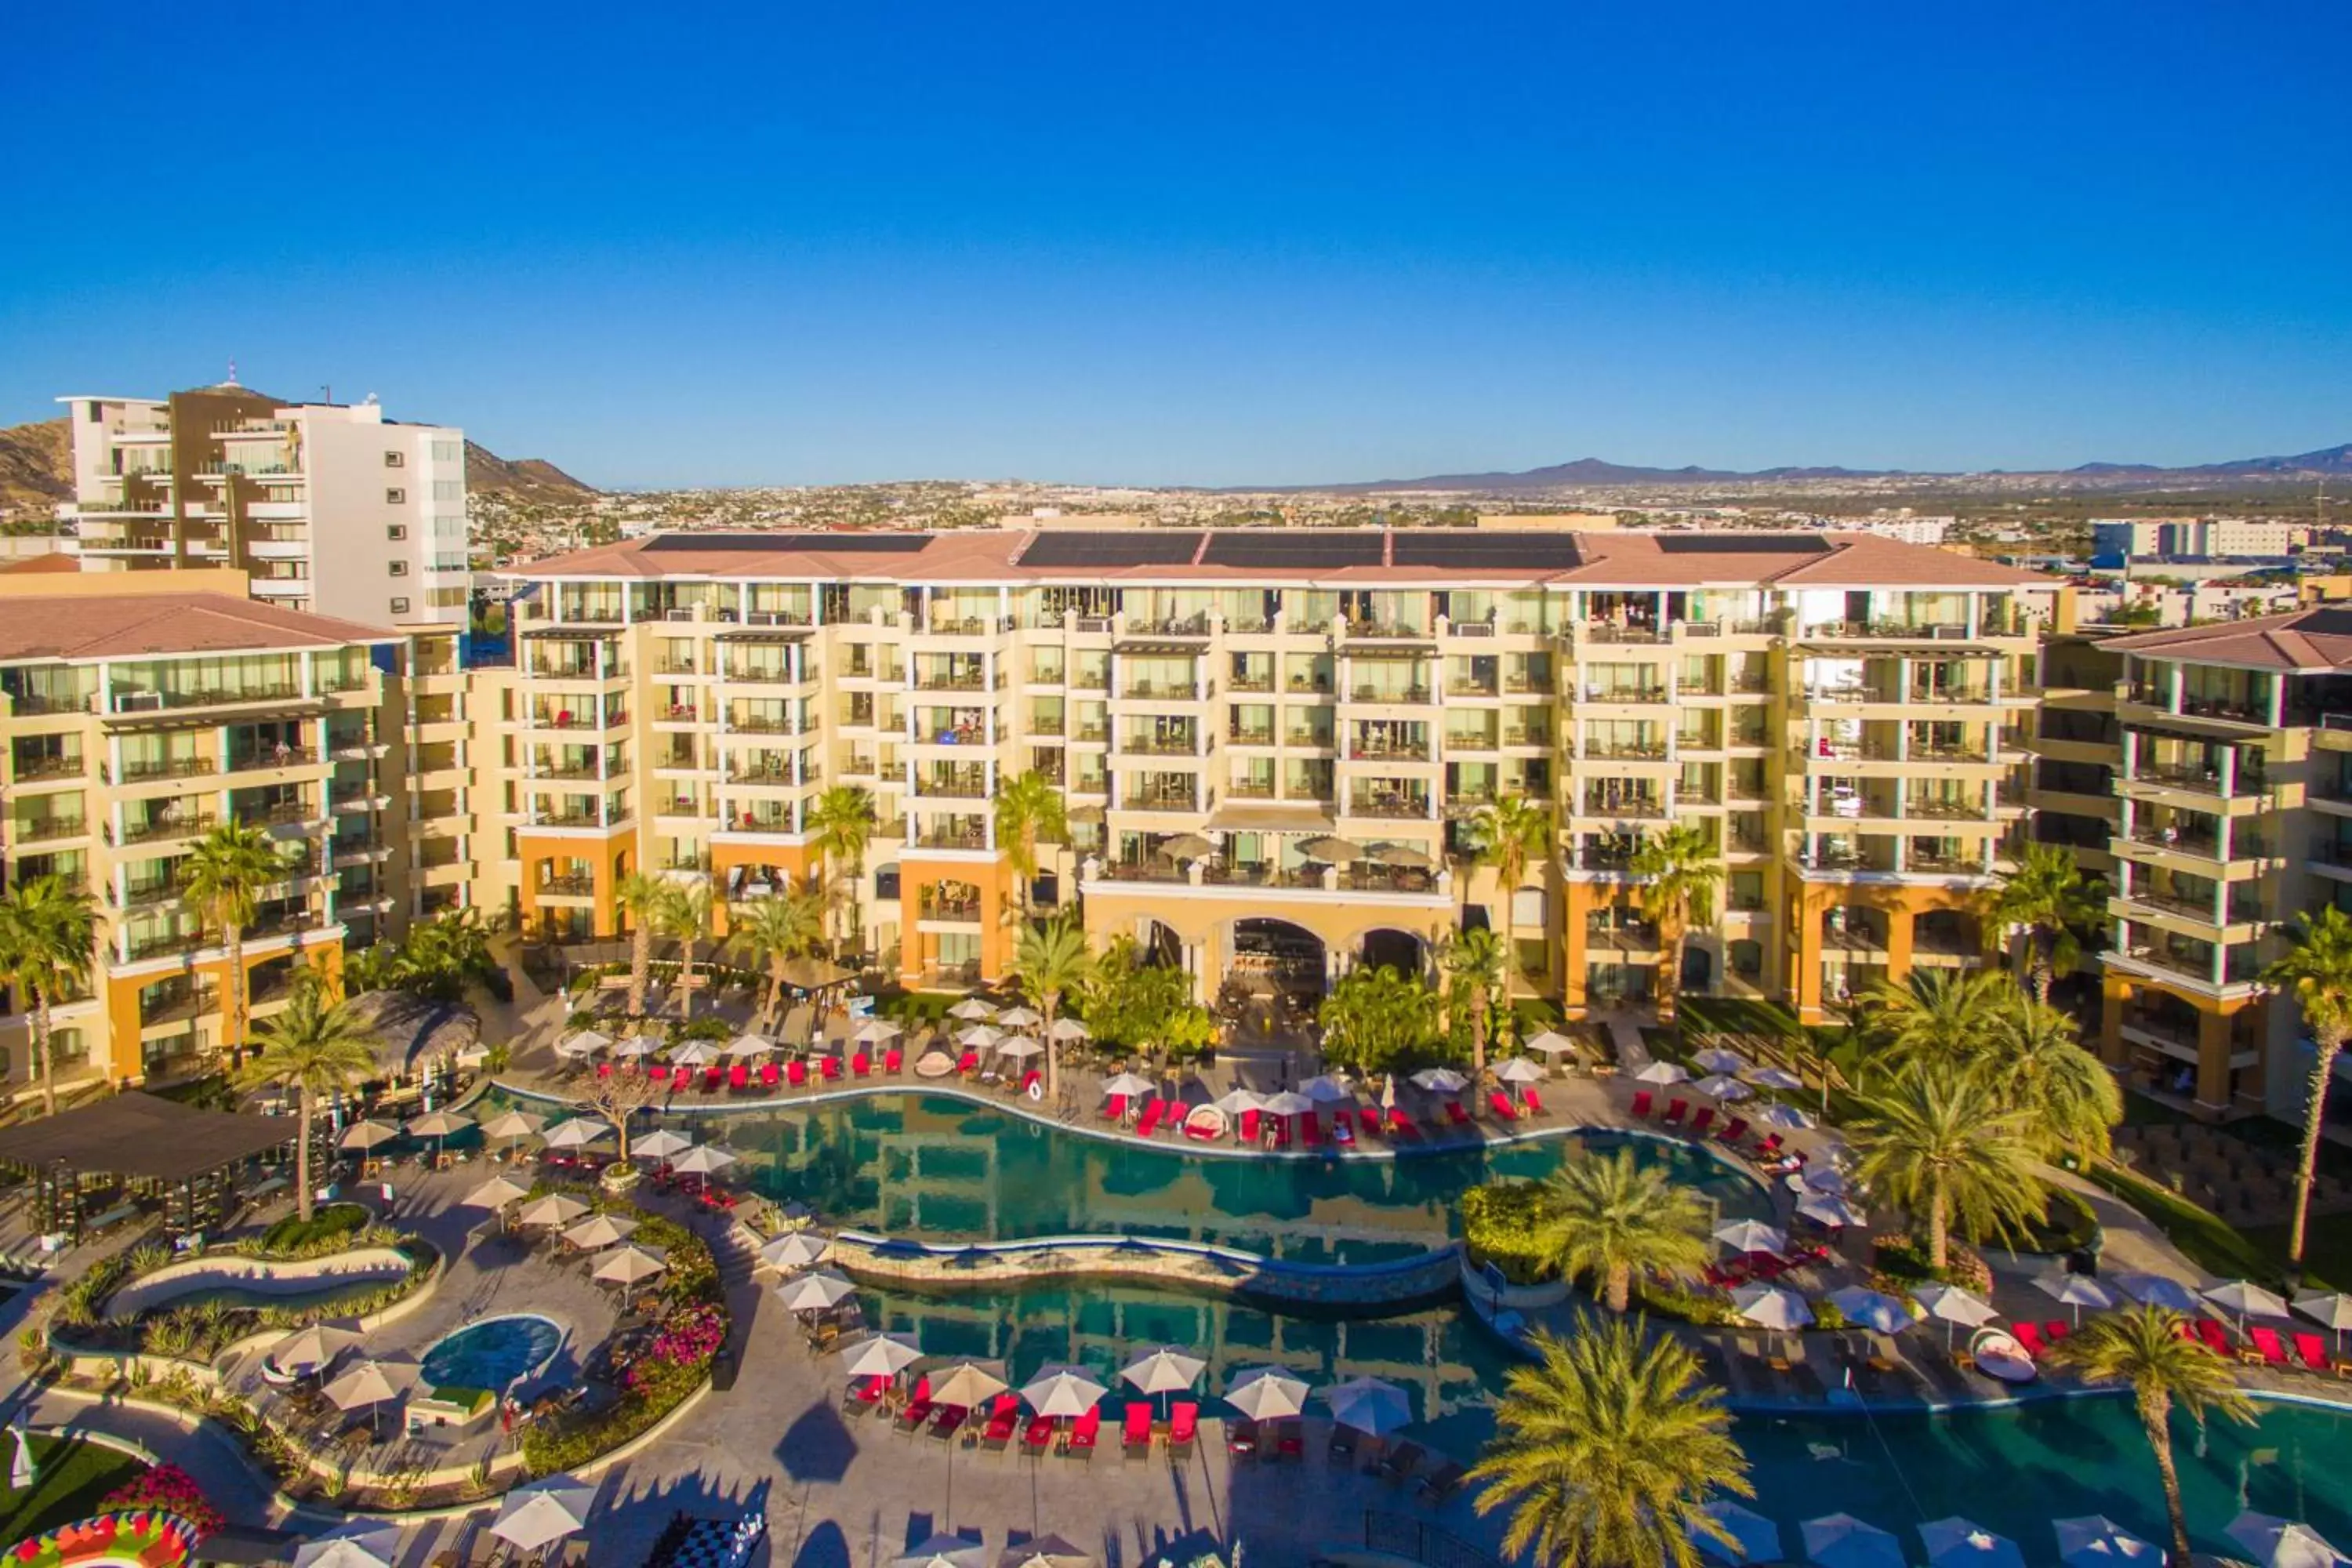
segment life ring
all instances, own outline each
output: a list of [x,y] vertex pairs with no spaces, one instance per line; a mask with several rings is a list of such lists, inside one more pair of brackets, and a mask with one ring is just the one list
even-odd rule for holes
[[1026,1087],[1025,1093],[1030,1100],[1041,1102],[1044,1097],[1044,1090],[1041,1083],[1032,1082]]

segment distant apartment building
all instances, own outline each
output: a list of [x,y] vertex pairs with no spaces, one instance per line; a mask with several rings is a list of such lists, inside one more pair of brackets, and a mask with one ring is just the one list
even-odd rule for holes
[[72,548],[90,570],[115,572],[190,566],[230,566],[250,574],[254,595],[282,606],[373,625],[464,627],[467,614],[468,579],[464,437],[457,428],[391,422],[377,405],[283,404],[232,384],[150,399],[71,395],[58,400],[70,410],[75,490]]
[[2104,564],[2119,564],[2137,559],[2275,558],[2284,556],[2308,541],[2312,531],[2307,526],[2293,523],[2228,518],[2193,520],[2094,520],[2091,525],[2094,558]]
[[1924,546],[1939,546],[1946,542],[1958,519],[1951,516],[1916,516],[1869,519],[1857,524],[1859,531],[1902,542]]
[[[1664,989],[1787,1000],[1806,1018],[1916,966],[1984,963],[1973,906],[2021,840],[2042,620],[2057,584],[2022,571],[1863,534],[1160,530],[652,537],[518,567],[517,666],[499,689],[498,769],[523,929],[571,941],[618,932],[615,887],[632,870],[710,879],[723,900],[779,889],[814,868],[810,811],[828,785],[870,791],[880,826],[847,885],[869,951],[913,985],[995,982],[1009,971],[1015,912],[1082,902],[1095,940],[1128,935],[1192,974],[1197,994],[1277,974],[1316,990],[1360,963],[1417,969],[1467,923],[1507,933],[1522,987],[1582,1015]],[[1727,864],[1721,903],[1697,925],[1680,976],[1661,976],[1662,934],[1643,918],[1628,864],[1642,837],[1673,821],[1699,826]],[[1015,885],[990,805],[1005,779],[1034,770],[1066,792],[1073,841],[1048,848],[1035,885]],[[1556,832],[1521,887],[1503,888],[1469,853],[1479,810],[1515,794],[1549,805]]]

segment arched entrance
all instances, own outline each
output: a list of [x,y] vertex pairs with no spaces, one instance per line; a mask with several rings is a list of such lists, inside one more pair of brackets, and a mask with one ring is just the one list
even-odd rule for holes
[[1151,967],[1183,968],[1183,942],[1176,931],[1165,922],[1151,919],[1142,923],[1138,939],[1138,958],[1142,964]]
[[1694,942],[1685,944],[1682,956],[1679,989],[1684,992],[1702,994],[1711,992],[1714,985],[1714,954],[1706,948]]
[[1328,965],[1326,943],[1314,932],[1292,921],[1270,918],[1246,918],[1234,921],[1226,983],[1253,996],[1287,995],[1307,1001],[1319,997],[1325,990]]
[[1411,932],[1383,927],[1364,933],[1359,951],[1359,963],[1365,968],[1392,968],[1401,975],[1412,976],[1422,974],[1425,947],[1423,940]]

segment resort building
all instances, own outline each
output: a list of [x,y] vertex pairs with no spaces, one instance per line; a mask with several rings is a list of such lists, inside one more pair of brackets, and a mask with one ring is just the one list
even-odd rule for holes
[[375,625],[465,627],[469,600],[464,437],[457,428],[393,423],[376,405],[288,405],[230,383],[157,399],[68,396],[76,493],[70,545],[88,569],[108,571],[228,565],[249,574],[254,596],[290,608]]
[[2321,607],[2259,619],[2107,638],[2100,651],[2121,663],[2113,690],[2114,877],[2110,950],[2104,954],[2103,1050],[2134,1084],[2210,1117],[2258,1110],[2299,1117],[2313,1058],[2294,1009],[2261,994],[2255,977],[2286,945],[2295,912],[2335,902],[2352,909],[2352,608]]
[[[478,902],[509,897],[526,930],[572,940],[617,932],[614,887],[635,869],[711,877],[723,900],[751,897],[815,870],[811,809],[830,784],[869,790],[879,823],[861,866],[838,868],[866,948],[912,984],[992,981],[1009,968],[1017,911],[1051,910],[1078,892],[1097,940],[1126,933],[1185,967],[1204,996],[1230,980],[1316,991],[1358,963],[1419,966],[1465,924],[1507,933],[1522,987],[1583,1013],[1657,994],[1663,935],[1642,918],[1628,864],[1642,837],[1673,821],[1701,826],[1727,864],[1721,906],[1696,922],[1681,989],[1788,1000],[1807,1018],[1915,965],[1983,963],[1972,904],[2021,839],[2042,630],[2059,585],[2029,572],[1865,534],[1053,529],[934,534],[678,534],[626,542],[519,568],[514,671],[475,685],[477,786],[506,803],[516,885],[477,884]],[[1032,771],[1066,792],[1072,842],[1046,847],[1034,884],[1017,886],[991,814],[1001,784]],[[1556,831],[1516,889],[1470,854],[1478,813],[1510,795],[1549,804]]]
[[[55,1008],[59,1079],[173,1080],[215,1066],[220,1044],[219,996],[227,961],[219,930],[203,928],[180,891],[180,869],[195,838],[233,816],[264,829],[286,858],[286,880],[265,893],[243,946],[255,1017],[281,1006],[296,963],[338,960],[345,943],[396,933],[410,917],[466,901],[472,868],[455,635],[404,634],[309,614],[248,594],[244,573],[216,568],[132,573],[21,570],[0,574],[0,795],[5,795],[5,875],[8,888],[55,872],[89,889],[102,919],[90,993]],[[0,1027],[6,1086],[20,1092],[34,1077],[19,997],[10,996]]]

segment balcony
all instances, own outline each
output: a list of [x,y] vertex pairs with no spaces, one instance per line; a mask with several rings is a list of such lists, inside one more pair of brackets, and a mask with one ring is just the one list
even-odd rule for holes
[[25,692],[9,694],[12,714],[21,717],[89,712],[92,710],[94,700],[91,694]]
[[1153,619],[1128,618],[1123,625],[1123,633],[1130,637],[1206,638],[1212,634],[1206,615],[1197,614],[1190,616]]
[[1349,758],[1355,761],[1397,761],[1425,762],[1430,760],[1431,753],[1429,742],[1406,741],[1359,741],[1349,747]]
[[230,773],[266,771],[319,764],[322,759],[317,749],[280,745],[241,754],[232,752],[226,763],[226,771]]
[[1663,818],[1665,814],[1663,798],[1648,795],[1622,795],[1619,796],[1587,796],[1579,805],[1576,815],[1586,817],[1650,819]]
[[956,829],[932,826],[915,829],[907,841],[910,846],[922,848],[958,850],[985,850],[988,846],[984,829]]
[[1590,760],[1663,761],[1667,758],[1669,749],[1665,741],[1651,742],[1587,743],[1581,757]]
[[1118,748],[1120,754],[1133,756],[1195,756],[1199,754],[1197,738],[1189,736],[1165,737],[1130,735],[1122,739]]
[[[1182,867],[1165,859],[1156,859],[1148,863],[1106,862],[1099,867],[1098,879],[1110,881],[1181,884],[1189,881],[1189,875]],[[1210,868],[1204,868],[1203,880],[1223,879],[1211,878]]]
[[969,799],[985,799],[989,792],[983,780],[934,777],[918,777],[916,793],[922,798]]
[[981,671],[964,673],[919,672],[915,683],[916,689],[922,691],[978,692],[988,689],[985,677]]
[[788,785],[796,782],[792,768],[782,764],[733,765],[723,775],[730,783],[777,785]]
[[1926,820],[1988,820],[1982,802],[1938,797],[1911,797],[1903,802],[1903,814],[1906,818]]
[[1269,727],[1245,728],[1237,726],[1228,730],[1227,742],[1231,745],[1255,747],[1267,747],[1275,744],[1275,731]]
[[1012,629],[1012,621],[1006,617],[955,616],[934,616],[924,629],[927,635],[965,637],[992,636],[998,632]]
[[104,833],[108,842],[126,847],[191,837],[209,831],[217,820],[212,813],[194,813],[152,819],[145,823],[129,826],[118,837],[110,825]]
[[579,712],[564,710],[533,711],[528,721],[532,728],[557,731],[590,731],[625,727],[629,721],[626,709],[617,709],[603,719],[593,712]]
[[302,700],[304,695],[298,685],[290,682],[263,686],[205,689],[194,690],[128,690],[113,692],[108,710],[118,717],[216,706],[237,706],[268,702],[289,702]]
[[1195,813],[1205,809],[1193,795],[1153,793],[1120,798],[1117,808],[1123,811],[1155,813]]
[[1268,674],[1241,674],[1231,677],[1228,682],[1228,691],[1240,694],[1271,694],[1276,689],[1274,676]]
[[1132,700],[1176,701],[1191,701],[1202,700],[1213,686],[1204,689],[1201,685],[1190,682],[1155,682],[1145,680],[1136,680],[1129,683],[1120,694],[1124,699]]
[[933,890],[927,889],[919,900],[918,911],[919,920],[955,922],[978,922],[982,918],[982,902],[978,896],[950,899],[934,896]]
[[1664,686],[1643,686],[1637,687],[1617,686],[1601,687],[1587,685],[1583,689],[1580,700],[1587,703],[1609,705],[1648,705],[1664,704],[1670,700],[1668,690]]
[[1349,797],[1346,814],[1354,817],[1398,820],[1427,820],[1432,815],[1428,797],[1414,795],[1369,795]]
[[15,776],[18,784],[82,776],[85,769],[84,757],[77,753],[69,755],[42,755],[20,757],[16,761]]
[[561,897],[592,897],[595,889],[595,879],[593,875],[579,874],[575,875],[552,875],[541,878],[538,885],[538,891],[542,895]]
[[18,846],[69,839],[88,834],[87,818],[82,816],[61,816],[18,820],[12,824],[11,838]]
[[782,716],[747,715],[728,720],[727,728],[733,732],[746,734],[791,734],[795,732],[789,718]]
[[1432,689],[1420,685],[1399,688],[1387,688],[1360,684],[1352,689],[1350,700],[1359,704],[1425,705],[1433,700]]
[[[125,760],[120,771],[120,783],[124,785],[158,781],[213,775],[215,768],[214,761],[208,757],[176,756],[162,758]],[[110,770],[106,764],[100,763],[100,778],[108,782],[117,782],[109,778]]]

